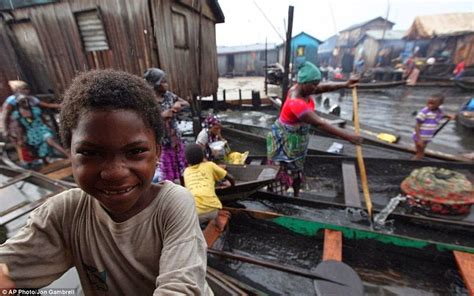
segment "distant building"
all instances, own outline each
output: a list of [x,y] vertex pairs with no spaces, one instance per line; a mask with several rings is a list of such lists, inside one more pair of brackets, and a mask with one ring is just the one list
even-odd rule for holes
[[362,38],[367,31],[372,30],[391,30],[394,25],[394,23],[387,20],[381,17],[378,17],[373,19],[357,24],[351,26],[339,32],[338,39],[336,43],[336,48],[337,53],[336,58],[336,63],[342,66],[344,72],[352,72],[354,57],[355,52],[354,52],[356,43]]
[[333,35],[327,39],[321,44],[319,46],[318,50],[318,54],[319,64],[322,65],[326,64],[330,65],[334,67],[335,65],[335,58],[334,56],[338,35]]
[[[234,46],[229,47],[223,46],[217,48],[218,60],[218,66],[219,76],[264,76],[265,56],[265,44],[252,44],[254,45]],[[267,44],[267,63],[272,64],[277,62],[277,50],[275,44]]]
[[437,61],[453,65],[457,63],[464,57],[466,66],[470,66],[474,65],[474,12],[467,12],[465,13],[452,13],[435,15],[421,16],[416,17],[413,23],[406,33],[404,38],[410,42],[413,49],[417,47],[419,43],[428,42],[424,51],[419,50],[417,53],[418,56],[427,57],[435,57]]
[[378,30],[368,30],[355,45],[355,60],[359,59],[360,55],[364,57],[366,69],[374,67],[378,64],[381,66],[389,66],[391,60],[397,58],[403,50],[406,42],[402,38],[406,31]]
[[[291,42],[291,50],[290,63],[294,65],[293,70],[297,68],[301,63],[305,61],[309,61],[315,64],[319,64],[318,59],[318,48],[322,41],[304,32],[302,32],[292,37]],[[284,64],[285,43],[278,45],[278,60],[283,66]]]
[[78,72],[92,69],[115,68],[141,76],[146,68],[153,67],[163,68],[168,74],[168,80],[172,90],[181,96],[195,95],[208,96],[217,92],[218,82],[215,24],[224,22],[224,16],[217,0],[200,1],[146,0],[123,1],[119,0],[0,0],[0,98],[5,98],[10,92],[6,81],[19,78],[27,81],[31,86],[35,94],[53,93],[59,98]]

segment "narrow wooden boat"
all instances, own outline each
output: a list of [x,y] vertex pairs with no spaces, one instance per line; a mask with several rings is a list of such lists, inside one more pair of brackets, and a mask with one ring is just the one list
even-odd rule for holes
[[235,186],[223,188],[216,188],[216,193],[221,200],[233,199],[237,197],[241,197],[243,195],[249,195],[255,192],[259,189],[274,181],[279,169],[278,166],[271,165],[251,164],[247,164],[243,165],[226,165],[226,170],[235,178],[236,182]]
[[[305,182],[299,197],[316,202],[326,202],[330,205],[336,205],[342,207],[362,208],[363,203],[360,198],[362,194],[361,184],[358,178],[356,159],[349,157],[307,156],[304,170]],[[452,170],[466,175],[468,179],[474,182],[474,163],[438,162],[366,158],[365,162],[368,184],[375,213],[380,212],[390,201],[394,197],[401,193],[400,185],[405,178],[415,169],[427,166]],[[395,224],[399,221],[410,223],[428,224],[432,226],[448,230],[457,229],[474,233],[474,213],[472,209],[470,215],[460,216],[432,216],[428,217],[415,209],[401,204],[388,218],[393,219]],[[266,162],[265,156],[257,157],[248,156],[248,161],[255,163]],[[349,204],[345,201],[349,197],[360,202]]]
[[367,89],[383,89],[401,86],[404,85],[406,85],[406,81],[404,80],[400,81],[381,82],[365,83],[358,83],[358,89],[364,90]]
[[474,91],[474,77],[460,77],[462,78],[455,79],[454,82],[456,85],[457,86],[464,90],[469,91]]
[[[270,127],[264,127],[237,123],[229,121],[225,121],[222,131],[223,136],[227,139],[231,147],[238,147],[233,149],[241,151],[249,150],[256,154],[262,154],[266,153],[266,136],[270,131]],[[325,136],[320,131],[319,134],[311,134],[308,148],[309,154],[316,155],[335,155],[356,156],[356,150],[355,145],[343,139]],[[413,158],[414,152],[414,147],[404,147],[400,144],[390,144],[380,140],[375,140],[376,137],[372,135],[373,142],[368,140],[364,143],[364,156],[372,158],[409,159]],[[462,157],[426,149],[427,160],[465,161],[469,161]],[[342,144],[343,149],[333,149],[335,144]]]
[[[453,252],[447,249],[439,249],[429,242],[415,240],[390,234],[381,234],[352,225],[342,225],[308,216],[303,217],[296,214],[285,215],[277,211],[254,210],[249,208],[225,208],[233,214],[227,230],[218,240],[211,241],[208,262],[209,266],[235,278],[265,293],[272,295],[280,294],[293,295],[317,295],[312,274],[318,272],[317,266],[323,260],[341,260],[355,270],[363,283],[364,293],[379,295],[384,294],[405,295],[421,293],[425,295],[443,295],[457,293],[461,295],[467,295],[466,285],[461,280],[462,276],[458,270]],[[464,252],[458,253],[471,259],[471,254]],[[466,266],[466,260],[462,260],[461,265]],[[333,229],[337,232],[330,232],[326,229]]]
[[467,105],[468,104],[470,100],[464,104],[463,105],[458,112],[457,115],[456,119],[459,124],[466,128],[470,129],[474,129],[474,112],[469,112],[469,113],[466,111]]
[[[412,158],[415,152],[415,148],[411,141],[408,143],[400,140],[400,135],[394,134],[395,140],[391,142],[384,140],[381,134],[393,134],[392,132],[372,127],[365,125],[361,125],[361,135],[364,139],[364,148],[370,145],[371,146],[379,147],[396,152],[410,153],[410,157],[403,157],[403,154],[397,154],[398,157],[403,158]],[[354,131],[354,125],[352,121],[343,119],[338,116],[315,111],[318,115],[333,124],[338,126],[340,128],[346,129],[352,132]],[[450,161],[466,161],[468,160],[460,156],[434,150],[429,148],[425,150],[425,155],[429,158]],[[311,131],[312,135],[334,138],[333,135],[321,129],[311,127]],[[227,122],[232,122],[233,127],[246,130],[246,127],[242,124],[237,124],[234,120]],[[376,156],[370,152],[366,155],[370,157],[384,157],[391,158],[390,153],[386,153],[386,155],[380,155]],[[276,109],[280,111],[281,103],[273,99],[273,104]],[[351,154],[342,153],[344,154],[353,156]],[[347,143],[349,146],[353,144]],[[338,139],[338,142],[343,141]],[[344,144],[345,148],[348,145]]]

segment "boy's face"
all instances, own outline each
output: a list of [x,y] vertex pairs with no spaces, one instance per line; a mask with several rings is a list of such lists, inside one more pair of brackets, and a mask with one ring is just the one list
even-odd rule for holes
[[433,110],[434,110],[438,109],[441,104],[441,100],[435,98],[431,98],[427,101],[427,105],[428,109]]
[[73,174],[79,187],[98,200],[114,219],[127,219],[145,208],[154,197],[151,189],[151,183],[160,151],[160,147],[157,143],[153,130],[147,127],[141,117],[135,112],[131,110],[101,110],[85,112],[81,115],[77,127],[72,131],[71,146],[71,155]]

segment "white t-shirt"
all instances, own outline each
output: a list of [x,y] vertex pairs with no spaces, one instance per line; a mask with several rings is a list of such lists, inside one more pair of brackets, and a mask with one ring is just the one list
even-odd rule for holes
[[72,189],[52,197],[32,213],[26,226],[16,235],[0,247],[0,262],[8,264],[10,275],[18,288],[39,288],[47,285],[56,279],[74,265],[77,269],[85,295],[168,295],[178,293],[185,295],[213,295],[205,280],[207,259],[206,254],[206,244],[200,229],[192,195],[187,189],[169,182],[163,182],[156,197],[148,207],[126,221],[119,223],[113,221],[98,201],[80,189]]

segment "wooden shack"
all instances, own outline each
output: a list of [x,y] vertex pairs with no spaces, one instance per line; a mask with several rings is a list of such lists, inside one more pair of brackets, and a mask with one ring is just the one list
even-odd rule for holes
[[[291,50],[290,62],[293,66],[293,70],[297,69],[302,62],[307,61],[314,63],[313,64],[319,65],[318,56],[318,48],[322,41],[304,32],[300,32],[300,33],[292,37],[291,42],[290,50]],[[278,46],[278,60],[280,64],[284,65],[285,55],[285,43],[283,43]]]
[[353,63],[354,61],[354,52],[356,44],[365,34],[368,30],[391,30],[394,25],[394,23],[387,20],[381,17],[378,17],[373,19],[360,23],[351,26],[339,32],[338,39],[336,43],[336,50],[335,61],[337,65],[341,65],[344,72],[352,72]]
[[[405,42],[402,38],[404,35],[405,31],[387,30],[386,31],[380,30],[368,30],[356,44],[355,57],[356,61],[362,55],[364,59],[366,69],[371,68],[376,66],[378,62],[378,57],[384,49],[385,54],[384,58],[388,63],[399,56],[405,46]],[[380,64],[380,66],[389,66]]]
[[218,54],[218,67],[220,76],[234,77],[235,76],[263,76],[265,75],[264,71],[265,63],[269,65],[277,62],[277,51],[276,46],[273,42],[269,44],[257,44],[238,46],[221,46],[217,48]]
[[435,15],[417,16],[411,26],[407,31],[404,38],[412,41],[425,40],[429,40],[429,44],[425,56],[428,57],[434,57],[437,59],[445,59],[445,63],[453,65],[464,59],[466,66],[474,66],[474,12],[466,12],[464,13],[452,13]]
[[93,69],[114,68],[140,75],[149,67],[159,67],[167,72],[171,89],[181,96],[196,95],[207,96],[216,93],[218,85],[218,77],[215,24],[224,22],[224,16],[217,0],[62,0],[0,0],[0,98],[4,99],[10,92],[7,86],[7,81],[13,79],[23,79],[30,83],[34,93],[38,94],[53,93],[59,98],[78,72]]

